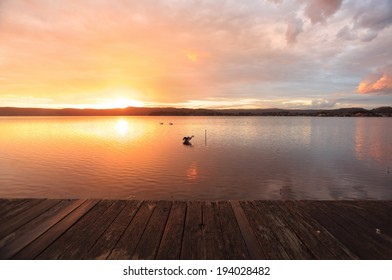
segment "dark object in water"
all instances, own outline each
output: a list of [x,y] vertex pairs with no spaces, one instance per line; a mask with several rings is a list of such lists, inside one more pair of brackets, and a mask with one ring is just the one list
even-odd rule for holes
[[183,137],[183,144],[186,145],[192,145],[190,142],[190,140],[195,136],[191,135],[193,136],[187,136]]

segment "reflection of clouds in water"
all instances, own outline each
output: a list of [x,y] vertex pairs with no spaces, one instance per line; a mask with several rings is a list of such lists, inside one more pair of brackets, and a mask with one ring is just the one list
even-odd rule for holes
[[186,171],[186,175],[187,179],[191,180],[195,180],[198,179],[198,172],[197,163],[195,162],[193,162],[188,168]]
[[330,186],[329,191],[330,197],[336,200],[347,199],[374,199],[376,198],[372,196],[373,193],[368,191],[365,187],[364,185],[351,185],[346,182],[342,180],[341,182],[334,185]]
[[280,189],[280,193],[281,199],[286,200],[295,199],[294,191],[293,190],[293,186],[291,185],[283,185]]
[[272,199],[276,199],[280,200],[281,199],[285,200],[296,199],[295,194],[293,190],[295,189],[291,181],[291,178],[282,176],[282,178],[278,178],[270,179],[266,180],[265,184],[264,184],[260,187],[266,196],[270,197]]
[[384,137],[388,137],[386,133],[384,134],[385,130],[385,126],[382,126],[376,122],[371,125],[369,124],[368,119],[360,118],[356,118],[355,143],[355,154],[357,159],[361,161],[370,159],[381,165],[388,164],[392,159],[392,146],[389,141],[385,141]]

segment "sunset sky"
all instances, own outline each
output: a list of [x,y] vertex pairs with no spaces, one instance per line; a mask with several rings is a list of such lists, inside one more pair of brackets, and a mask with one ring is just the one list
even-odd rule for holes
[[49,107],[104,108],[134,106],[168,106],[198,108],[324,108],[357,107],[372,108],[392,105],[392,0],[220,0],[209,1],[195,0],[116,0],[0,0],[0,106],[31,107]]

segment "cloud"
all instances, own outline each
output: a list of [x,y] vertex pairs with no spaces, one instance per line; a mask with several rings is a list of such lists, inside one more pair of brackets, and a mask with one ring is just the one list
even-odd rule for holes
[[319,22],[322,23],[326,21],[328,17],[329,17],[335,13],[340,7],[343,1],[341,0],[309,0],[306,5],[305,10],[305,15],[310,18],[310,19],[313,25]]
[[[198,1],[165,0],[119,1],[102,0],[70,1],[32,0],[28,1],[0,0],[0,94],[11,94],[53,100],[53,104],[68,104],[86,102],[93,98],[121,97],[146,103],[202,105],[204,100],[207,106],[219,106],[280,107],[284,102],[292,100],[307,100],[301,105],[320,107],[333,106],[333,93],[343,92],[356,96],[385,101],[387,97],[354,94],[352,89],[357,88],[359,79],[392,59],[392,28],[388,28],[389,21],[378,8],[372,9],[372,1],[364,0],[326,1],[316,0],[274,1],[232,0]],[[387,10],[389,4],[382,0],[380,6]],[[367,19],[366,8],[375,18]],[[258,102],[253,100],[276,100],[276,102]],[[381,76],[370,81],[375,83]]]
[[296,43],[296,39],[299,34],[303,31],[303,22],[301,19],[293,17],[292,17],[288,20],[288,24],[286,32],[286,38],[287,44],[292,44]]
[[388,65],[390,66],[385,67],[376,73],[374,73],[371,75],[366,79],[359,84],[356,91],[362,94],[378,93],[385,94],[391,94],[392,92],[392,65]]
[[368,30],[359,35],[360,40],[363,42],[369,42],[376,38],[378,36],[378,32],[372,30]]
[[324,98],[320,98],[316,99],[307,99],[293,100],[281,102],[283,103],[283,108],[298,109],[328,109],[333,108],[340,103],[336,102],[338,101],[323,99]]
[[363,5],[359,6],[354,17],[356,27],[365,28],[379,31],[383,29],[392,24],[392,2],[389,0],[382,0],[374,1],[368,0],[366,1],[362,1]]
[[38,106],[50,104],[49,107],[54,105],[53,104],[53,100],[49,98],[37,98],[30,96],[15,96],[11,94],[8,94],[4,95],[0,95],[0,102],[1,106],[7,107],[8,106],[16,106],[13,104],[18,104],[18,107],[25,107]]
[[344,27],[340,29],[336,35],[337,38],[342,40],[349,41],[358,40],[362,42],[369,42],[376,38],[378,35],[378,31],[366,29],[362,29],[350,28],[348,26],[344,26]]
[[346,10],[346,14],[351,17],[350,23],[350,27],[346,25],[337,33],[337,37],[344,40],[354,40],[356,39],[363,42],[370,42],[376,38],[382,30],[392,25],[392,1],[388,0],[379,0],[377,1],[366,0],[362,1],[352,1],[346,2],[345,8]]
[[392,2],[389,0],[381,0],[377,1],[365,1],[363,5],[358,8],[354,17],[354,30],[356,30],[360,33],[360,37],[361,41],[367,42],[371,41],[376,38],[381,31],[386,28],[392,24]]
[[[85,1],[79,2],[61,1],[57,4],[32,0],[31,2],[6,1],[8,6],[4,15],[4,24],[0,26],[0,31],[6,44],[0,46],[0,52],[4,51],[9,66],[3,68],[0,64],[0,72],[17,73],[20,84],[29,85],[25,92],[37,87],[36,94],[51,92],[52,96],[64,99],[64,95],[83,92],[88,97],[111,88],[129,88],[132,93],[131,99],[142,98],[149,101],[169,102],[195,100],[205,97],[238,94],[241,87],[245,88],[242,94],[247,94],[247,87],[276,79],[284,75],[285,67],[280,67],[291,54],[280,53],[284,46],[284,18],[292,6],[262,5],[256,1],[213,1],[147,1],[139,2]],[[2,86],[15,91],[13,78],[9,78]],[[281,19],[275,15],[282,9],[284,13]],[[274,58],[278,58],[276,64],[270,65]],[[22,68],[22,61],[30,66]],[[134,96],[136,92],[140,92],[140,96]]]
[[348,26],[345,26],[341,28],[336,35],[338,39],[348,40],[348,41],[356,39],[356,37],[353,33]]
[[310,107],[316,109],[323,109],[332,108],[336,106],[337,102],[332,100],[320,99],[315,99],[317,100],[312,100]]

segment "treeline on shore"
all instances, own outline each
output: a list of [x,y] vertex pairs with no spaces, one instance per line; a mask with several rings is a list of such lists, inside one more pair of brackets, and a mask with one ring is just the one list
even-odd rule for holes
[[178,108],[164,108],[146,107],[142,108],[136,107],[129,107],[121,109],[77,109],[69,108],[59,109],[35,108],[0,107],[0,116],[308,116],[331,117],[392,117],[392,107],[386,106],[373,109],[355,108],[345,108],[325,110],[311,109],[279,109],[275,108],[269,109],[200,109]]

